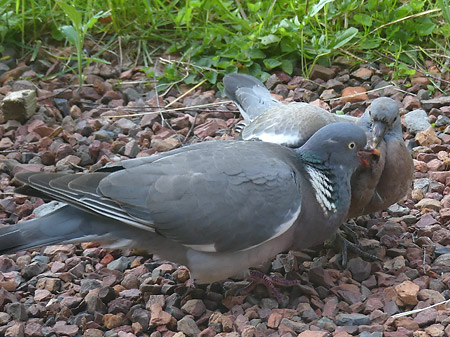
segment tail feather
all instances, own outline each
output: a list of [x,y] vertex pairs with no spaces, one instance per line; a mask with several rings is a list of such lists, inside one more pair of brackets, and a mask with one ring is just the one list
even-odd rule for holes
[[186,247],[178,243],[160,236],[153,231],[134,227],[104,216],[94,214],[72,206],[66,205],[41,217],[0,228],[0,255],[10,254],[29,249],[38,248],[49,245],[65,243],[76,243],[92,241],[101,242],[102,246],[121,249],[130,249],[134,248],[147,249],[165,259],[184,264],[188,263],[186,256]]
[[95,226],[92,226],[93,222],[89,217],[95,217],[97,220],[102,218],[82,211],[71,206],[64,206],[53,212],[42,217],[19,223],[15,225],[11,225],[0,228],[0,255],[5,254],[9,254],[24,250],[60,243],[71,242],[94,241],[98,237],[105,234],[108,227],[97,222]]
[[225,76],[223,81],[225,94],[236,104],[246,123],[251,122],[269,108],[282,104],[282,103],[275,99],[263,84],[253,76],[242,74],[233,73]]

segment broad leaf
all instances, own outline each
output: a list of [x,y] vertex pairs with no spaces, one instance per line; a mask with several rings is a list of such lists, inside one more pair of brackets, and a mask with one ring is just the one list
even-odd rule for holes
[[67,25],[60,27],[60,29],[61,32],[70,43],[75,46],[78,46],[79,40],[78,35],[76,31],[73,26],[69,25]]
[[283,60],[281,66],[282,70],[288,74],[291,75],[293,71],[293,62],[290,60]]
[[343,46],[353,38],[358,33],[358,29],[354,27],[350,27],[344,31],[339,31],[341,32],[336,33],[334,40],[333,49],[337,49]]
[[265,59],[263,62],[267,69],[269,69],[269,70],[277,67],[281,65],[283,63],[275,59],[271,58],[268,59]]

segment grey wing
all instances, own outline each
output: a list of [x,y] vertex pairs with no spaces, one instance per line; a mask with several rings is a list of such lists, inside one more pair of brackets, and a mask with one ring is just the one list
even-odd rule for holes
[[275,99],[263,84],[258,80],[252,76],[244,74],[229,74],[224,77],[224,89],[226,95],[231,99],[232,99],[237,106],[246,123],[249,123],[268,109],[274,106],[281,105],[282,103]]
[[295,177],[296,173],[289,164],[265,152],[266,144],[262,146],[252,142],[236,142],[227,147],[221,146],[212,152],[200,149],[162,159],[150,165],[142,165],[114,173],[101,180],[98,189],[102,196],[115,200],[127,213],[143,222],[148,222],[160,234],[195,250],[213,252],[227,252],[243,250],[260,244],[283,233],[293,226],[301,208],[300,190]]
[[283,105],[269,109],[244,128],[241,134],[242,139],[247,140],[256,139],[295,148],[302,145],[318,130],[324,126],[331,123],[337,122],[335,115],[319,107],[307,103],[295,102],[287,105]]

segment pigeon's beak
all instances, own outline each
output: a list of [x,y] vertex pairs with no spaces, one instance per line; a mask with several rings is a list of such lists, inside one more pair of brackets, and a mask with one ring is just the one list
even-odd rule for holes
[[357,154],[361,162],[365,167],[369,168],[374,160],[378,160],[380,156],[380,151],[375,148],[364,148],[366,149],[359,150]]
[[387,129],[387,124],[381,121],[375,121],[372,128],[372,142],[371,146],[374,148],[377,148],[382,139],[383,139]]

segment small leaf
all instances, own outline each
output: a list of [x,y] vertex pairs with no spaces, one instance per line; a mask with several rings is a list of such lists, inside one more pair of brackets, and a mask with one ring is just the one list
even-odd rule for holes
[[248,57],[252,58],[253,59],[262,59],[266,57],[265,53],[259,49],[255,48],[250,48],[247,53]]
[[76,30],[77,30],[81,29],[82,21],[82,17],[80,12],[78,11],[72,6],[62,1],[58,1],[57,3],[59,4],[65,13],[70,19],[72,23]]
[[363,26],[371,27],[372,25],[372,17],[366,14],[361,13],[353,15],[353,18],[356,22]]
[[438,0],[439,7],[440,7],[442,11],[442,15],[448,24],[450,24],[450,15],[449,4],[448,0]]
[[79,38],[78,40],[78,35],[74,27],[70,25],[66,25],[59,28],[61,32],[69,42],[70,43],[75,46],[78,46]]
[[309,10],[308,16],[311,17],[317,14],[326,4],[335,1],[333,0],[320,0],[318,3],[311,7],[310,12]]
[[272,34],[270,34],[265,36],[264,36],[260,38],[263,45],[267,45],[275,43],[278,43],[280,41],[280,37],[277,36]]
[[358,29],[354,27],[350,27],[344,31],[339,32],[335,34],[333,49],[337,49],[343,46],[353,38],[358,33]]
[[209,71],[204,73],[205,78],[208,79],[209,82],[213,84],[215,84],[217,81],[217,72],[215,71]]
[[267,69],[269,69],[269,70],[277,67],[281,65],[283,63],[275,59],[271,58],[268,59],[265,59],[263,62]]
[[288,74],[291,75],[293,71],[293,62],[290,60],[283,60],[281,66],[282,70]]
[[366,49],[364,50],[377,48],[380,46],[381,40],[379,39],[373,39],[365,38],[357,45],[362,49]]

